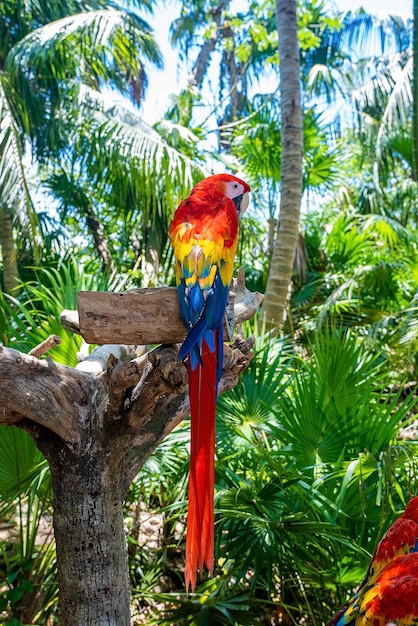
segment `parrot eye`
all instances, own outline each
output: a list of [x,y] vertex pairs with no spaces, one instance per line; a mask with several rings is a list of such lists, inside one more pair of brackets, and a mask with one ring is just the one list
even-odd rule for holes
[[239,181],[228,181],[224,187],[225,191],[224,190],[225,195],[231,199],[233,199],[239,195],[243,194],[243,187],[240,183]]

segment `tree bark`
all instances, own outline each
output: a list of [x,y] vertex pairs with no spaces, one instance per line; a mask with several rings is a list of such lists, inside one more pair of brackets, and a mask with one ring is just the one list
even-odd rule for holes
[[[130,626],[130,604],[129,577],[122,504],[130,483],[158,444],[190,412],[187,388],[187,367],[177,360],[178,347],[172,344],[158,347],[137,358],[121,361],[110,353],[104,370],[95,375],[0,346],[0,424],[20,427],[31,435],[50,464],[54,497],[54,528],[57,552],[60,602],[60,626]],[[219,393],[232,388],[252,358],[252,340],[237,339],[232,346],[225,345],[225,355]]]
[[101,226],[95,214],[92,206],[88,205],[83,210],[86,219],[86,223],[89,230],[93,237],[94,245],[102,263],[102,268],[104,272],[111,273],[116,269],[111,255]]
[[52,478],[54,515],[53,519],[57,553],[59,560],[58,574],[61,621],[62,625],[77,625],[130,626],[130,600],[129,577],[122,505],[125,493],[121,486],[119,463],[124,446],[119,446],[119,451],[111,449],[115,442],[104,429],[98,428],[97,422],[106,423],[105,412],[98,407],[89,436],[89,449],[73,452],[54,435],[38,439],[39,447],[49,462]]
[[19,278],[17,262],[17,258],[13,235],[13,227],[11,215],[8,209],[4,206],[0,208],[0,245],[2,253],[3,263],[3,281],[4,291],[9,294],[15,292],[19,285]]
[[260,323],[265,319],[267,328],[279,329],[281,324],[291,279],[298,236],[299,219],[302,191],[303,128],[301,98],[299,52],[297,35],[296,0],[276,0],[278,30],[280,71],[281,125],[282,145],[281,168],[281,191],[279,224],[274,245],[266,291],[260,318]]
[[230,4],[230,0],[221,0],[212,11],[212,16],[216,29],[215,33],[204,42],[200,49],[191,73],[188,79],[188,85],[189,87],[193,86],[200,87],[207,72],[212,54],[216,47],[218,40],[218,31],[222,22],[223,12]]

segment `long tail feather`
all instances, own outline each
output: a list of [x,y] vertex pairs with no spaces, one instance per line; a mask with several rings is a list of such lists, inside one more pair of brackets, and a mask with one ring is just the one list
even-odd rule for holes
[[217,387],[217,369],[218,361],[217,348],[211,350],[207,343],[203,339],[201,354],[201,362],[192,369],[189,355],[189,387],[191,418],[191,440],[187,530],[186,541],[186,559],[185,576],[186,592],[190,586],[193,592],[196,586],[196,573],[197,569],[202,573],[204,564],[212,574],[214,563],[214,467],[215,445],[215,426]]

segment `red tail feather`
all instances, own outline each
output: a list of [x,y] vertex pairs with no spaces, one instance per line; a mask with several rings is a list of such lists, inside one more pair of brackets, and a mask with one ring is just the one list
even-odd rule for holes
[[191,418],[191,440],[187,530],[186,543],[186,563],[185,574],[186,592],[190,586],[193,592],[196,586],[196,569],[202,573],[204,563],[212,574],[214,563],[214,471],[216,403],[217,393],[217,356],[216,351],[210,352],[208,345],[203,340],[202,353],[202,365],[198,364],[192,371],[189,360],[189,387]]

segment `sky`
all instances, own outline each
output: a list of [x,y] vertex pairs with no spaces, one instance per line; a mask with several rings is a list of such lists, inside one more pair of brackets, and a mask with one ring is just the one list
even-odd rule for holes
[[412,14],[413,0],[363,0],[363,2],[355,0],[333,0],[338,9],[344,11],[357,9],[359,6],[363,6],[368,12],[376,12],[383,11],[388,12],[396,10],[398,12],[406,12]]
[[[149,76],[149,85],[142,110],[144,120],[150,124],[161,118],[167,109],[169,104],[170,94],[179,92],[181,88],[185,87],[187,82],[187,72],[184,68],[180,73],[177,67],[178,51],[172,49],[169,43],[169,30],[170,24],[178,15],[178,6],[175,0],[155,11],[153,16],[146,15],[145,18],[154,29],[156,37],[164,58],[164,71],[152,70]],[[328,4],[333,5],[340,11],[355,10],[362,5],[367,12],[394,11],[412,14],[412,0],[328,0]]]

